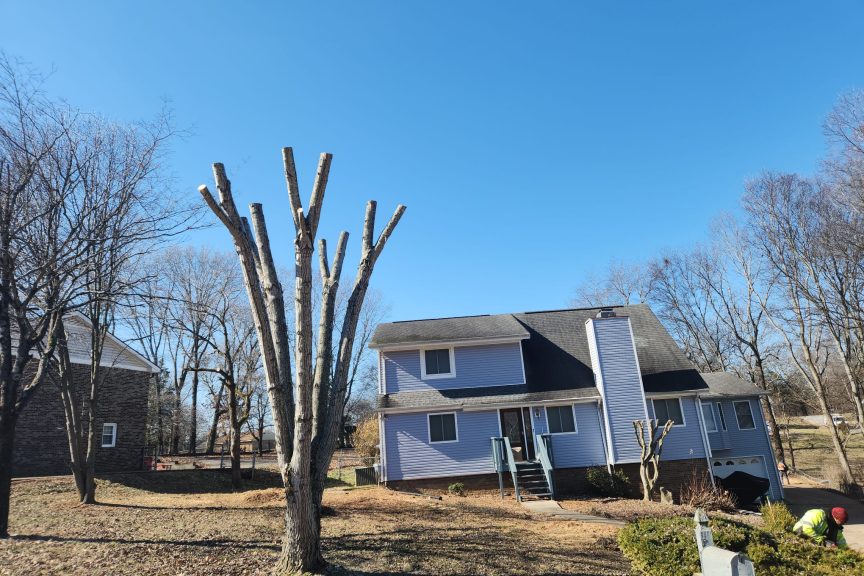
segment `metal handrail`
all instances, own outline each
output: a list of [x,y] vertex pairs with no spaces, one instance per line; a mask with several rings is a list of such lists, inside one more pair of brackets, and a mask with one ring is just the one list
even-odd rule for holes
[[557,498],[554,483],[554,466],[552,438],[550,434],[541,434],[536,436],[537,455],[542,467],[553,499]]
[[[515,494],[517,501],[521,501],[517,477],[517,469],[509,438],[505,437],[492,437],[493,457],[496,469],[499,474],[499,485],[500,483],[500,474],[505,470],[509,470],[513,481]],[[503,495],[503,485],[501,485],[502,497]]]

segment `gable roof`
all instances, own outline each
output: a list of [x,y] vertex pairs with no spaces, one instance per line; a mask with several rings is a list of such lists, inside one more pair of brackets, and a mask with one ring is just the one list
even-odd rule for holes
[[375,331],[369,344],[370,348],[385,348],[396,346],[479,341],[516,340],[528,338],[530,333],[510,314],[459,317],[406,321],[379,324]]
[[[157,373],[162,370],[113,334],[108,333],[103,346],[101,365],[107,367],[113,367],[136,371]],[[90,364],[91,339],[90,335],[91,325],[88,319],[82,314],[75,312],[64,318],[64,325],[66,329],[70,360],[76,364]]]
[[[526,380],[525,385],[484,387],[395,393],[379,397],[378,404],[381,409],[400,409],[430,407],[499,405],[509,403],[537,403],[568,400],[585,400],[599,397],[592,368],[585,323],[599,314],[601,308],[586,308],[399,322],[379,325],[372,339],[374,347],[383,348],[420,345],[431,342],[456,344],[474,339],[521,338]],[[669,333],[647,305],[610,306],[618,317],[629,316],[644,388],[647,394],[686,393],[710,394],[715,392],[678,346]],[[743,393],[745,388],[727,379],[711,376],[717,394],[735,389]],[[751,387],[745,393],[754,394]]]

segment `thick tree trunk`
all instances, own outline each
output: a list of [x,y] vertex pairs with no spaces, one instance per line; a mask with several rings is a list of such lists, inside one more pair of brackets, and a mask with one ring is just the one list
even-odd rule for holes
[[[769,436],[771,444],[778,462],[786,461],[782,442],[774,411],[769,397],[763,397],[761,400],[764,414],[771,432]],[[754,345],[752,348],[756,355],[756,374],[758,381],[757,386],[763,390],[768,391],[768,386],[763,363],[762,358],[757,348]]]
[[0,538],[8,538],[12,472],[15,429],[15,420],[10,414],[3,414],[0,418]]
[[226,386],[228,389],[228,404],[229,418],[231,426],[231,444],[230,449],[232,481],[232,487],[239,490],[242,486],[241,465],[241,447],[240,443],[241,427],[238,417],[237,408],[236,384],[231,386]]
[[214,453],[215,449],[215,445],[218,429],[218,424],[220,416],[224,413],[221,406],[221,403],[224,390],[224,385],[221,386],[217,396],[214,410],[214,414],[208,438],[206,450],[207,453]]
[[188,453],[193,455],[196,453],[197,435],[197,400],[199,381],[199,373],[196,369],[192,374],[191,402],[190,411],[190,429]]

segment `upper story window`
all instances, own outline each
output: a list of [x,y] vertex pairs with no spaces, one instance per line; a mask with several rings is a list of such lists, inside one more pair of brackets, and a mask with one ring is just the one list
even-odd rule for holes
[[715,419],[713,409],[711,404],[702,402],[701,407],[706,431],[710,433],[718,431],[718,427]]
[[684,426],[685,424],[680,398],[666,398],[664,399],[654,399],[653,402],[655,418],[662,425],[669,420],[673,420],[674,426]]
[[572,405],[567,406],[550,406],[546,407],[546,411],[549,433],[554,434],[569,433],[573,433],[577,432]]
[[733,403],[736,415],[739,430],[750,430],[755,428],[755,422],[752,411],[752,408],[749,401],[737,401]]
[[105,448],[112,447],[116,447],[116,441],[117,423],[105,423],[102,430],[101,447]]
[[430,443],[457,442],[458,438],[455,413],[444,413],[440,414],[428,414],[429,439]]
[[455,377],[455,371],[454,353],[453,348],[440,348],[438,349],[429,349],[421,351],[421,377],[425,379]]

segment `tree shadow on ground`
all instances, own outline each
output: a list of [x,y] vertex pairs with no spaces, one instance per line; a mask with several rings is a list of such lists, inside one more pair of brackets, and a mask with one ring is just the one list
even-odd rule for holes
[[251,470],[243,470],[243,487],[239,490],[232,488],[230,470],[205,470],[174,470],[102,475],[101,480],[131,488],[162,494],[192,494],[229,493],[282,487],[281,477],[277,472],[264,469],[254,471],[254,479]]
[[224,539],[220,540],[211,539],[197,540],[144,539],[124,538],[99,538],[69,537],[49,535],[27,534],[17,534],[11,539],[20,541],[49,542],[62,543],[66,542],[83,543],[101,543],[145,545],[192,546],[208,548],[228,548],[281,550],[279,545],[270,543],[241,541]]

